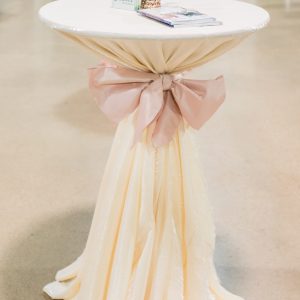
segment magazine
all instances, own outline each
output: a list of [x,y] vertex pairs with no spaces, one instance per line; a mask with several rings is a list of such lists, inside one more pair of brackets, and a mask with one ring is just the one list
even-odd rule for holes
[[208,26],[212,26],[221,25],[222,23],[215,18],[207,15],[196,10],[179,7],[173,7],[163,6],[163,7],[144,9],[138,10],[138,13],[143,16],[150,18],[172,27]]

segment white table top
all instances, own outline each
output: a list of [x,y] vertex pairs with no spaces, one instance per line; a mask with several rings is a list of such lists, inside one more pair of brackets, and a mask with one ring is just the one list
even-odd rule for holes
[[111,8],[111,0],[58,0],[47,4],[40,9],[39,14],[42,21],[52,28],[61,31],[72,33],[76,35],[105,38],[146,39],[157,39],[161,40],[170,39],[184,39],[199,38],[211,36],[227,36],[250,33],[260,29],[266,25],[269,21],[269,14],[263,9],[257,6],[238,1],[228,0],[180,0],[175,3],[181,6],[196,9],[215,17],[224,23],[220,26],[204,27],[172,28],[167,26],[140,16],[136,12]]

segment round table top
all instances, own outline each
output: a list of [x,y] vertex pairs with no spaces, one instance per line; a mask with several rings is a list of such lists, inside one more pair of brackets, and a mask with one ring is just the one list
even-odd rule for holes
[[39,10],[39,15],[42,21],[52,28],[57,30],[71,33],[77,35],[105,38],[148,39],[157,39],[161,40],[170,39],[188,39],[215,36],[227,36],[250,33],[260,29],[266,25],[269,21],[269,16],[268,12],[257,6],[239,1],[229,0],[179,0],[175,5],[197,9],[202,12],[217,18],[223,24],[218,26],[173,28],[169,27],[141,16],[134,11],[129,11],[117,9],[111,7],[112,0],[58,0],[45,5]]

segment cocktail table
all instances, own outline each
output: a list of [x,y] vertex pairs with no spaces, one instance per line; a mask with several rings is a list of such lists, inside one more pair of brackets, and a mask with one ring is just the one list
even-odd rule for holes
[[40,17],[43,22],[66,37],[97,53],[104,62],[90,70],[90,88],[95,99],[104,113],[111,119],[119,123],[103,177],[88,239],[84,250],[77,260],[58,272],[54,281],[43,288],[52,299],[96,300],[237,300],[242,298],[231,293],[222,287],[215,269],[213,258],[215,243],[215,231],[210,205],[206,198],[201,176],[198,169],[198,156],[194,141],[195,129],[200,128],[213,114],[223,102],[225,96],[223,76],[212,80],[186,80],[182,73],[208,62],[236,46],[248,35],[264,27],[269,21],[269,14],[260,7],[232,0],[178,1],[178,5],[195,8],[215,17],[224,23],[220,26],[184,28],[171,28],[139,16],[135,12],[113,9],[109,0],[59,0],[47,4],[40,9]]

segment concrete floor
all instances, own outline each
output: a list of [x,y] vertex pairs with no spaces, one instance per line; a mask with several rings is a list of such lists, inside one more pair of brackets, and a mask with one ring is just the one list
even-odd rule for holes
[[[65,40],[41,24],[37,18],[37,9],[47,1],[35,0],[1,0],[0,5],[0,175],[0,246],[0,300],[38,300],[46,298],[41,291],[43,285],[52,280],[56,271],[74,260],[81,252],[85,244],[102,174],[114,132],[114,128],[99,111],[88,92],[86,67],[97,64],[97,57]],[[213,206],[217,232],[215,261],[224,286],[248,300],[300,300],[300,292],[300,88],[300,4],[292,4],[290,11],[285,11],[283,3],[270,0],[261,2],[271,12],[272,22],[268,28],[251,37],[236,49],[193,73],[201,78],[214,77],[222,73],[226,76],[228,92],[226,104],[199,133],[199,150],[203,159],[203,172],[206,179],[209,196]]]

